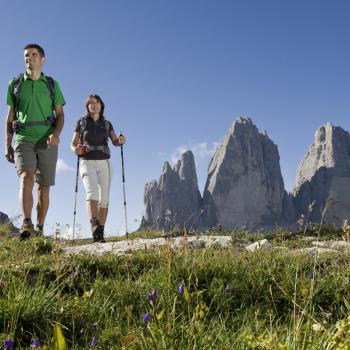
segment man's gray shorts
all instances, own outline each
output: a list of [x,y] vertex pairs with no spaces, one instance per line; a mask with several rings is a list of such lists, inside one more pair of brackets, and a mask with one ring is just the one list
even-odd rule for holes
[[58,146],[56,145],[48,147],[46,141],[42,142],[20,141],[16,141],[15,146],[15,164],[19,177],[24,170],[33,170],[35,177],[35,182],[43,186],[53,186],[55,182],[56,165],[58,157]]

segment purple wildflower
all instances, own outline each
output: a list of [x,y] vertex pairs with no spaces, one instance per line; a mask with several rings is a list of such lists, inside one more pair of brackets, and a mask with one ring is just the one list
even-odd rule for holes
[[146,314],[143,314],[142,318],[143,322],[148,323],[150,320],[150,314],[148,313],[144,313]]
[[95,330],[97,327],[98,323],[96,322],[95,322],[90,326]]
[[182,283],[178,286],[178,290],[181,295],[183,295],[184,291],[185,291],[185,287],[183,283]]
[[14,345],[14,340],[9,339],[5,339],[7,340],[4,340],[4,345],[5,349],[13,349]]
[[157,296],[157,290],[155,289],[153,289],[152,293],[148,295],[147,300],[151,302],[155,300]]
[[98,345],[98,341],[96,337],[93,337],[90,344],[91,347],[96,347]]
[[314,280],[316,276],[314,275],[316,274],[310,274],[309,277],[310,280]]
[[316,254],[317,253],[313,250],[311,251],[309,251],[308,256],[310,257],[314,257]]
[[229,293],[231,291],[232,287],[232,285],[230,284],[226,284],[224,288],[225,293]]
[[41,345],[39,340],[37,339],[36,339],[32,341],[31,346],[33,348],[39,348],[40,346]]

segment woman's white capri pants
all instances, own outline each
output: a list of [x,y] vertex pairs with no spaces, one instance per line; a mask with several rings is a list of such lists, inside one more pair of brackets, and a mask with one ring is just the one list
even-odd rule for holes
[[103,208],[107,208],[109,205],[109,193],[112,175],[112,168],[111,163],[109,159],[105,160],[90,160],[80,159],[80,173],[86,192],[86,200],[89,201],[91,200],[98,201],[99,207]]

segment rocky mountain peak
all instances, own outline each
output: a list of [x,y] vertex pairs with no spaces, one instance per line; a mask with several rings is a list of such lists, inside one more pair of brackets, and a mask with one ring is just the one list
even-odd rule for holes
[[[284,185],[280,169],[278,148],[265,134],[260,133],[250,118],[239,117],[232,125],[217,149],[209,165],[208,176],[203,196],[203,204],[207,210],[206,223],[209,227],[220,224],[227,228],[241,228],[254,229],[258,227],[267,227],[281,224],[284,220],[284,208],[290,208],[290,199],[284,190]],[[294,215],[293,211],[286,216],[290,217]]]
[[196,220],[196,214],[201,206],[201,196],[198,188],[197,177],[193,153],[189,150],[182,154],[181,160],[178,161],[172,169],[168,161],[164,162],[163,170],[158,182],[155,180],[145,185],[144,203],[145,203],[145,214],[142,220],[142,226],[158,229],[169,229],[175,225],[181,228],[186,224],[189,227],[199,225],[201,220]]
[[[327,201],[331,200],[333,203],[328,211],[327,218],[328,222],[333,223],[340,224],[343,219],[348,217],[350,210],[350,134],[340,127],[327,123],[316,130],[314,141],[309,148],[300,165],[297,172],[295,189],[294,187],[295,204],[298,210],[301,214],[310,216],[310,220],[316,222],[320,222]],[[309,207],[314,201],[314,205],[311,213]]]

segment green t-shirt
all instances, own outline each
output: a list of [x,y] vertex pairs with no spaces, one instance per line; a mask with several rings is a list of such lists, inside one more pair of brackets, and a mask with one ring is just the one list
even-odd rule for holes
[[[27,122],[46,120],[48,117],[53,115],[52,106],[52,101],[46,81],[46,76],[42,73],[41,77],[37,80],[32,80],[27,73],[24,73],[23,81],[20,88],[18,108],[18,115],[17,119],[22,123]],[[16,135],[16,140],[32,141],[34,142],[47,140],[48,136],[53,132],[52,126],[47,125],[23,126]],[[64,105],[65,101],[58,83],[54,80],[54,88],[55,96],[54,105]],[[7,95],[7,104],[12,107],[14,107],[13,87],[15,79],[12,79],[9,84]]]

